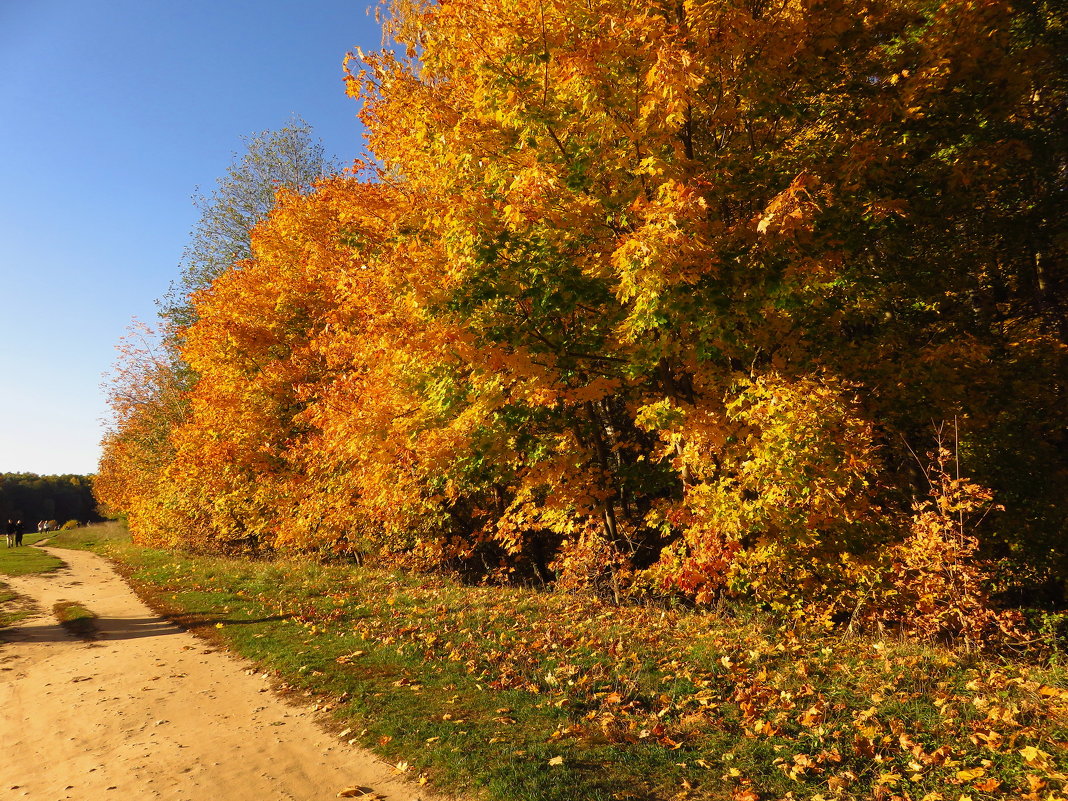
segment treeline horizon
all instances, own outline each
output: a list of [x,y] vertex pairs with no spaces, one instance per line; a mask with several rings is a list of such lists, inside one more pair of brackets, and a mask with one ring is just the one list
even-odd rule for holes
[[59,526],[73,519],[81,523],[98,522],[104,519],[98,512],[92,486],[93,476],[81,474],[42,475],[31,472],[0,473],[0,521],[21,520],[26,526],[35,527],[40,521],[55,521]]
[[[117,368],[112,385],[113,418],[96,482],[98,497],[144,543],[219,551],[292,551],[455,571],[473,580],[537,583],[614,598],[675,598],[699,605],[734,599],[807,624],[898,628],[918,637],[986,641],[1021,635],[1021,607],[1063,607],[1068,563],[1068,35],[1060,4],[907,0],[739,0],[636,4],[480,0],[472,4],[393,2],[384,30],[392,46],[347,60],[349,94],[359,103],[371,154],[347,173],[330,169],[300,125],[253,141],[244,164],[285,164],[273,142],[297,142],[301,159],[250,202],[251,171],[230,173],[204,211],[157,339],[144,332]],[[236,232],[214,222],[244,220]]]

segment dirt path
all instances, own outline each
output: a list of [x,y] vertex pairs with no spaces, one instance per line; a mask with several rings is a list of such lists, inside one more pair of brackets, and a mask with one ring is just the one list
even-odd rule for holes
[[84,551],[54,550],[70,567],[53,573],[3,578],[15,591],[34,598],[44,611],[60,600],[76,601],[99,615],[100,639],[88,644],[69,635],[50,614],[31,619],[0,633],[0,798],[27,798],[40,801],[133,799],[175,801],[315,801],[335,798],[345,788],[362,787],[392,801],[431,800],[430,794],[401,782],[392,768],[363,751],[338,740],[316,725],[312,711],[292,706],[271,692],[267,679],[243,663],[155,616],[101,557]]

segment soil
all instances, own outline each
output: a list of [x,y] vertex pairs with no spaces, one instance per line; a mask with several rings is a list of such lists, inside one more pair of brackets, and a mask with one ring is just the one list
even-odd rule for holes
[[274,691],[269,676],[151,612],[104,559],[87,551],[53,550],[68,566],[55,572],[3,578],[17,592],[33,599],[42,611],[62,601],[73,601],[96,613],[95,630],[88,640],[66,630],[47,612],[0,632],[0,799],[104,801],[123,799],[178,801],[316,801],[344,797],[401,801],[441,801],[439,797],[409,782],[390,765],[329,733],[309,706],[296,706]]

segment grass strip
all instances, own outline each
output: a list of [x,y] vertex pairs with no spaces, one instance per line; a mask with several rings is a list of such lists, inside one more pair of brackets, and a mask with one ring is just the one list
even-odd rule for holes
[[4,575],[15,576],[52,571],[64,566],[62,560],[40,549],[24,545],[25,546],[8,548],[0,545],[0,574]]
[[407,772],[446,789],[481,788],[487,797],[511,801],[735,799],[973,799],[1063,799],[1068,768],[1068,682],[1064,668],[1047,658],[1008,660],[890,640],[864,639],[776,628],[758,616],[744,618],[674,609],[615,608],[587,598],[507,588],[463,586],[446,578],[299,561],[223,559],[140,548],[112,540],[107,550],[154,607],[187,627],[245,656],[332,715],[339,736],[371,748]]
[[129,543],[129,533],[121,523],[112,521],[78,528],[31,535],[32,539],[28,536],[26,541],[65,549],[104,552],[110,544],[121,543]]
[[[11,548],[0,546],[0,575],[17,576],[52,571],[64,566],[62,560],[39,549],[26,546]],[[38,613],[39,610],[31,600],[16,593],[6,584],[0,581],[0,628],[14,625]],[[32,542],[30,534],[25,541]]]
[[53,605],[52,612],[61,625],[71,634],[84,640],[91,640],[96,638],[98,616],[90,610],[77,602],[62,600]]

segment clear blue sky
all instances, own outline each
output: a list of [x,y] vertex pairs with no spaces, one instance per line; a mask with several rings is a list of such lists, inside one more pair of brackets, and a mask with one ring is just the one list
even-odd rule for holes
[[364,150],[355,102],[344,95],[342,60],[352,48],[376,49],[382,36],[365,0],[181,0],[0,0],[0,472],[94,473],[106,409],[100,382],[116,356],[115,346],[134,317],[154,322],[156,301],[178,274],[178,264],[196,215],[190,199],[198,187],[209,192],[248,134],[281,127],[296,113],[312,125],[329,153],[347,164]]

